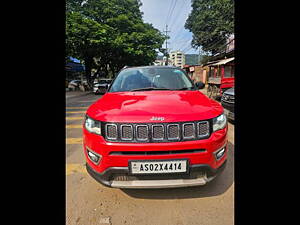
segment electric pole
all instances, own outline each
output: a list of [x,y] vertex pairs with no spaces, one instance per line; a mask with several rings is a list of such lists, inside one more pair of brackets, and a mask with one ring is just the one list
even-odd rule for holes
[[167,39],[168,41],[168,32],[171,32],[168,30],[168,26],[166,23],[166,30],[162,32],[165,32],[166,34],[166,65],[168,65],[168,50],[167,46],[168,42]]
[[199,66],[200,65],[201,51],[201,47],[199,45],[199,50],[198,61]]

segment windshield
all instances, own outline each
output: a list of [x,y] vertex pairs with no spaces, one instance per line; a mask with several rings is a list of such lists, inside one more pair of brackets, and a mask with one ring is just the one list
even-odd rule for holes
[[190,79],[186,75],[184,72],[179,69],[173,68],[156,68],[150,67],[152,68],[132,68],[121,71],[113,83],[109,91],[110,92],[124,92],[128,91],[149,90],[194,90],[194,86]]

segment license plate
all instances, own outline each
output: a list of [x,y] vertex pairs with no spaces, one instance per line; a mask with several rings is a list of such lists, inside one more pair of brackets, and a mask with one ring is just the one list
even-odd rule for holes
[[130,161],[129,164],[129,168],[132,174],[153,174],[172,173],[183,173],[187,172],[187,167],[188,165],[187,160],[170,160],[166,161]]

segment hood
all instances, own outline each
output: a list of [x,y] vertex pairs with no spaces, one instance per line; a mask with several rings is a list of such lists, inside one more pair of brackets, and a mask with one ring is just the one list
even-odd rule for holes
[[[87,113],[91,118],[102,121],[111,122],[147,123],[164,122],[179,122],[210,119],[219,115],[224,111],[221,105],[215,101],[210,99],[199,91],[145,91],[143,92],[123,92],[107,93],[100,99],[89,107]],[[164,117],[164,121],[151,121],[151,117]]]
[[234,88],[231,88],[227,90],[223,93],[225,94],[232,95],[234,95]]

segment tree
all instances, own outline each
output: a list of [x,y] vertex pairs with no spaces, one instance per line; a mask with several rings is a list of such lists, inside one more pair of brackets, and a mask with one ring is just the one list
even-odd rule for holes
[[114,74],[119,70],[126,65],[129,66],[146,65],[155,60],[157,54],[155,49],[160,48],[163,43],[164,39],[162,34],[150,24],[144,23],[142,19],[142,13],[139,8],[142,3],[138,0],[67,0],[66,27],[66,33],[67,37],[66,41],[67,51],[67,55],[83,60],[85,65],[87,81],[90,81],[92,68],[96,68],[98,72],[103,71],[108,75],[108,68]]
[[100,24],[91,19],[85,17],[77,12],[67,12],[66,35],[67,35],[66,44],[66,51],[68,56],[72,56],[77,58],[83,60],[85,65],[85,71],[86,77],[88,82],[91,83],[91,71],[95,64],[93,58],[98,54],[98,50],[104,46],[108,44],[109,35],[110,27],[104,24]]
[[226,41],[230,35],[234,33],[234,0],[192,0],[192,11],[187,20],[184,27],[193,33],[192,47],[198,47],[202,46],[203,50],[210,53],[214,55],[219,52],[225,48]]

